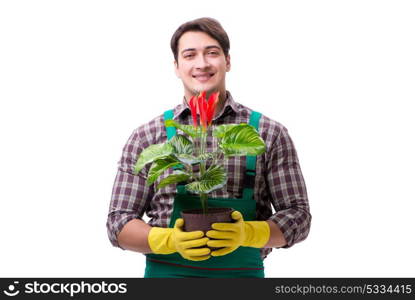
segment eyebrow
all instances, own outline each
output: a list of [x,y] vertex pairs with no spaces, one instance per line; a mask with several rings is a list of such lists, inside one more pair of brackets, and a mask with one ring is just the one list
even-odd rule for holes
[[[218,46],[214,45],[211,45],[207,46],[204,48],[205,50],[215,48],[219,50],[220,50],[222,49]],[[182,54],[187,51],[196,51],[196,48],[188,48],[181,51]]]

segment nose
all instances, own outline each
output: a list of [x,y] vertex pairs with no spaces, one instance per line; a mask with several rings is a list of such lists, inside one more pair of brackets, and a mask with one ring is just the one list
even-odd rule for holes
[[200,54],[196,56],[195,67],[198,69],[205,69],[211,66],[208,60],[205,55],[201,54]]

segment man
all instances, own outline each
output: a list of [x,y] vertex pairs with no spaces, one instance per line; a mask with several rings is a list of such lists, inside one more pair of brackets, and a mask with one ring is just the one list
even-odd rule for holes
[[[193,124],[188,102],[192,96],[207,90],[207,96],[216,91],[220,92],[219,104],[216,110],[213,125],[232,123],[252,123],[255,115],[257,128],[267,147],[267,152],[250,162],[244,157],[232,157],[224,164],[229,178],[224,188],[212,192],[211,198],[239,200],[243,207],[232,214],[233,223],[225,224],[218,223],[205,235],[199,231],[183,232],[183,219],[172,216],[178,204],[178,190],[171,184],[159,190],[145,184],[149,165],[137,175],[133,175],[134,165],[141,151],[151,145],[165,142],[168,138],[164,124],[167,114],[161,115],[134,130],[123,150],[113,189],[107,224],[109,238],[114,246],[146,254],[146,277],[264,277],[263,259],[275,248],[288,248],[306,238],[309,231],[311,219],[305,185],[294,145],[284,126],[234,101],[225,84],[226,74],[231,68],[228,36],[219,23],[212,18],[201,18],[183,24],[174,33],[171,40],[176,75],[181,79],[184,87],[184,102],[176,106],[171,114],[173,119],[183,124]],[[207,145],[211,152],[217,145],[213,141]],[[145,212],[150,219],[147,224],[141,219]],[[245,193],[251,187],[252,193]],[[272,214],[272,205],[276,212]]]

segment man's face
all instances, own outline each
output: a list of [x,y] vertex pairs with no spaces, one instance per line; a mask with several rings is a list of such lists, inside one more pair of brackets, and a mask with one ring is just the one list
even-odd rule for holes
[[176,74],[182,81],[184,86],[186,99],[189,99],[193,95],[205,90],[210,94],[211,92],[220,91],[223,97],[226,91],[225,82],[226,72],[230,71],[230,56],[226,57],[219,43],[207,34],[203,32],[198,32],[190,31],[183,34],[179,40],[178,45],[178,54],[177,63],[175,60],[175,70]]

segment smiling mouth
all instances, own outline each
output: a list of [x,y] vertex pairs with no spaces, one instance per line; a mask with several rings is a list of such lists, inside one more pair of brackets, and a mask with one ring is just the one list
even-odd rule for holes
[[193,75],[191,76],[199,81],[207,81],[216,74],[213,73],[206,73],[208,74]]

